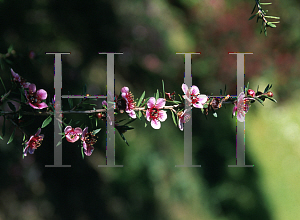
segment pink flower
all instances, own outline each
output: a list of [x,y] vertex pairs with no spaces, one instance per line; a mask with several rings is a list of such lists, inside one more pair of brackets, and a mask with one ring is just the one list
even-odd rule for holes
[[25,82],[25,78],[24,80],[23,78],[18,75],[20,74],[15,73],[11,67],[11,73],[13,77],[13,79],[15,82],[19,82],[21,86],[21,87],[26,88],[28,88],[30,84],[29,82]]
[[94,149],[93,145],[95,144],[97,140],[95,135],[91,134],[93,133],[91,132],[88,133],[88,127],[87,127],[83,130],[81,139],[83,143],[84,152],[86,156],[90,156],[92,153]]
[[37,109],[42,109],[48,107],[46,103],[42,102],[43,99],[44,101],[47,97],[47,92],[43,89],[39,89],[41,90],[36,91],[36,85],[34,84],[30,84],[29,89],[29,94],[26,90],[25,93],[25,94],[27,98],[28,102],[27,102],[32,108]]
[[183,112],[181,111],[177,113],[178,117],[178,126],[181,131],[183,131],[183,124],[189,121],[189,120],[191,116],[191,115],[187,113],[190,109],[188,110],[184,110]]
[[248,111],[250,106],[249,103],[249,102],[245,97],[245,96],[244,92],[241,92],[238,97],[237,101],[235,101],[234,105],[235,105],[233,109],[233,115],[235,116],[236,111],[237,113],[237,117],[238,121],[243,122],[245,121],[245,115]]
[[76,128],[75,129],[70,126],[67,126],[64,130],[65,135],[68,142],[74,143],[75,142],[79,139],[79,135],[83,134],[82,133],[82,129],[78,127]]
[[134,110],[135,106],[135,104],[133,96],[129,91],[129,88],[128,87],[124,87],[121,89],[122,95],[122,96],[126,101],[126,107],[125,111],[128,113],[131,118],[136,118],[136,114]]
[[197,86],[194,86],[194,85],[189,89],[187,85],[183,83],[182,85],[182,89],[185,95],[183,95],[183,98],[189,101],[189,105],[193,105],[193,107],[198,108],[203,108],[203,103],[204,105],[208,98],[206,95],[200,95],[200,92]]
[[146,112],[146,117],[148,121],[151,121],[151,126],[155,129],[160,129],[161,125],[160,121],[161,122],[165,121],[167,119],[167,115],[166,111],[162,110],[158,110],[161,109],[165,106],[165,99],[161,98],[160,98],[156,101],[154,97],[151,97],[148,102],[147,104],[148,108]]
[[30,152],[28,153],[33,154],[35,149],[36,149],[40,146],[42,141],[44,137],[44,135],[43,134],[39,135],[41,131],[41,129],[39,129],[33,137],[32,135],[27,143],[26,141],[26,147],[25,147],[23,152],[24,156],[27,156],[27,152]]

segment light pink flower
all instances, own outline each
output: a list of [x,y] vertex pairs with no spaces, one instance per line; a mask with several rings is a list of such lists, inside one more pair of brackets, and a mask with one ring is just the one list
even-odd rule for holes
[[178,126],[181,131],[183,131],[183,124],[189,121],[189,120],[191,116],[191,115],[187,113],[190,109],[188,110],[184,110],[182,113],[182,111],[178,113],[177,112],[178,118]]
[[189,101],[189,106],[193,105],[193,107],[198,108],[203,108],[203,103],[204,105],[208,98],[206,95],[200,95],[200,92],[197,86],[194,86],[194,85],[189,89],[187,85],[183,83],[182,85],[182,89],[185,95],[183,95],[183,98]]
[[31,136],[28,142],[26,142],[26,147],[25,147],[23,152],[24,156],[27,156],[27,153],[33,154],[35,149],[36,149],[40,146],[42,141],[44,137],[44,136],[42,133],[40,136],[41,129],[39,129],[36,133],[36,134]]
[[134,110],[135,106],[135,104],[133,96],[129,91],[129,88],[128,87],[124,87],[121,89],[122,95],[122,96],[126,101],[126,107],[125,111],[128,113],[131,118],[136,118],[136,114]]
[[82,129],[78,127],[76,128],[75,129],[70,126],[67,126],[64,130],[65,135],[68,142],[74,143],[75,142],[79,139],[79,135],[83,134],[82,133]]
[[165,106],[165,99],[161,98],[160,98],[156,101],[154,97],[151,97],[148,102],[147,104],[148,108],[146,112],[146,117],[148,121],[151,121],[151,126],[155,129],[160,129],[161,125],[160,121],[161,122],[163,122],[167,119],[167,115],[166,111],[162,110],[158,110],[161,109]]
[[93,133],[91,132],[88,133],[88,127],[87,127],[83,130],[81,139],[83,143],[84,152],[86,156],[90,156],[92,153],[94,149],[93,145],[95,144],[97,140],[95,135],[91,134]]
[[36,85],[34,84],[30,84],[29,88],[29,92],[28,93],[25,89],[25,94],[27,98],[28,101],[27,102],[32,108],[37,109],[41,109],[46,108],[48,107],[46,103],[42,102],[44,100],[47,98],[47,92],[43,89],[39,89],[41,90],[36,91]]
[[245,115],[248,111],[250,106],[248,103],[246,98],[244,92],[241,92],[238,97],[237,101],[235,101],[234,105],[235,105],[233,109],[233,115],[235,116],[237,111],[237,117],[238,121],[243,122],[245,121]]

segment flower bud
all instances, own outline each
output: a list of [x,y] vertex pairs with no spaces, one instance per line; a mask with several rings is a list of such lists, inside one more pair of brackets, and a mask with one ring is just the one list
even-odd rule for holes
[[247,94],[253,97],[255,97],[255,91],[251,89],[248,89],[248,90]]
[[273,97],[273,93],[270,91],[268,92],[267,93],[268,98],[269,97]]
[[220,99],[218,98],[213,98],[213,99],[210,104],[211,104],[212,108],[215,110],[217,110],[218,109],[218,105],[220,101]]

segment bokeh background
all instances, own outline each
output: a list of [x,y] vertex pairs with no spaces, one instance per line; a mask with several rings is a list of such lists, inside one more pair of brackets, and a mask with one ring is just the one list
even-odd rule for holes
[[[300,214],[299,179],[300,166],[299,135],[299,80],[300,39],[299,18],[300,2],[295,0],[272,0],[273,5],[264,7],[273,15],[281,17],[281,22],[275,29],[268,29],[268,37],[260,33],[260,24],[254,20],[248,21],[255,2],[254,0],[111,0],[91,0],[87,1],[73,0],[1,0],[0,5],[0,53],[4,55],[11,44],[16,53],[8,58],[10,64],[1,59],[4,67],[0,74],[7,88],[11,86],[9,69],[13,68],[20,75],[48,92],[47,103],[53,98],[53,55],[45,55],[45,52],[72,52],[63,56],[63,85],[62,94],[81,94],[83,86],[87,84],[87,93],[104,95],[106,90],[106,57],[97,52],[124,52],[115,58],[115,90],[117,95],[123,86],[128,86],[137,99],[146,90],[146,97],[153,96],[157,89],[162,90],[161,79],[165,81],[165,91],[182,94],[181,87],[184,78],[184,57],[175,52],[201,52],[201,55],[194,55],[192,64],[193,84],[198,86],[202,94],[217,95],[226,83],[228,94],[236,95],[236,56],[227,52],[253,52],[253,55],[246,55],[245,68],[245,80],[255,92],[258,85],[262,91],[268,83],[273,84],[272,91],[277,102],[266,101],[264,106],[254,102],[246,117],[246,164],[255,164],[254,168],[227,168],[235,163],[235,132],[236,120],[231,117],[233,105],[217,110],[218,118],[213,117],[211,112],[206,119],[199,109],[193,110],[193,164],[201,164],[202,168],[175,168],[175,165],[183,164],[183,133],[173,123],[169,111],[167,121],[163,122],[160,130],[155,130],[149,125],[145,127],[144,122],[137,120],[131,124],[136,128],[124,134],[130,146],[126,145],[116,132],[116,163],[124,168],[97,168],[105,163],[105,123],[100,121],[98,126],[103,128],[98,134],[98,139],[93,155],[82,160],[79,143],[72,144],[63,140],[63,163],[72,168],[44,168],[53,163],[53,122],[41,132],[45,137],[43,143],[33,154],[22,159],[22,133],[17,129],[12,143],[6,144],[15,126],[6,120],[5,135],[0,143],[0,219],[18,220],[59,219],[85,220],[102,219],[149,219],[176,220],[195,219],[208,220],[297,219]],[[47,116],[35,117],[32,124],[24,128],[29,135],[34,134]],[[95,127],[86,115],[65,115],[66,121],[80,119],[90,128]],[[68,110],[68,103],[64,100],[64,110]],[[8,110],[5,102],[0,109]],[[5,91],[0,84],[1,96]],[[23,116],[25,121],[33,118]]]

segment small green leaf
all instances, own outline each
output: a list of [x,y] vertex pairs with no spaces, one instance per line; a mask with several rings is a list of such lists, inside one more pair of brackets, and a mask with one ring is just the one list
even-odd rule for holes
[[7,102],[10,109],[14,112],[16,111],[16,109],[14,105],[10,102]]
[[145,91],[144,91],[141,96],[138,102],[137,107],[139,107],[144,98],[145,94]]
[[264,94],[265,93],[269,90],[269,83],[264,90]]
[[12,65],[14,63],[12,61],[6,58],[3,59],[9,64]]
[[[279,19],[280,19],[280,17],[272,16],[265,16],[266,18]],[[271,23],[273,23],[272,21]]]
[[84,160],[84,154],[83,147],[81,147],[82,160],[83,158]]
[[11,44],[8,49],[8,53],[11,53],[13,49],[13,45]]
[[46,118],[42,124],[41,128],[45,128],[52,120],[52,116],[51,115],[47,118]]
[[15,128],[10,137],[7,143],[8,144],[9,144],[13,141],[16,128]]
[[270,22],[266,22],[268,23],[266,24],[272,28],[275,28],[276,26],[276,25]]
[[260,5],[269,5],[273,3],[271,3],[260,3]]
[[258,103],[259,101],[261,105],[262,104],[264,107],[263,101],[260,99],[256,97],[254,97],[256,101],[257,99]]
[[147,123],[145,121],[145,127],[147,127]]
[[253,15],[248,19],[251,20],[258,14],[255,14]]
[[255,10],[255,9],[257,6],[256,2],[255,5],[251,13],[252,14]]
[[159,97],[159,92],[157,88],[156,99],[157,101]]
[[267,98],[276,103],[278,102],[274,99],[274,98],[266,96],[266,98]]
[[23,113],[21,109],[19,111],[19,115],[18,119],[21,119],[23,115]]
[[177,126],[177,123],[175,117],[174,112],[171,110],[173,122],[174,122],[175,126]]
[[98,129],[97,129],[92,132],[93,135],[96,135],[101,129],[102,128]]
[[213,114],[214,117],[217,117],[217,113],[215,111]]
[[57,147],[63,142],[59,141],[56,146]]
[[138,113],[136,115],[139,120],[141,120],[141,111],[138,111]]
[[2,136],[0,134],[0,139],[3,140]]

